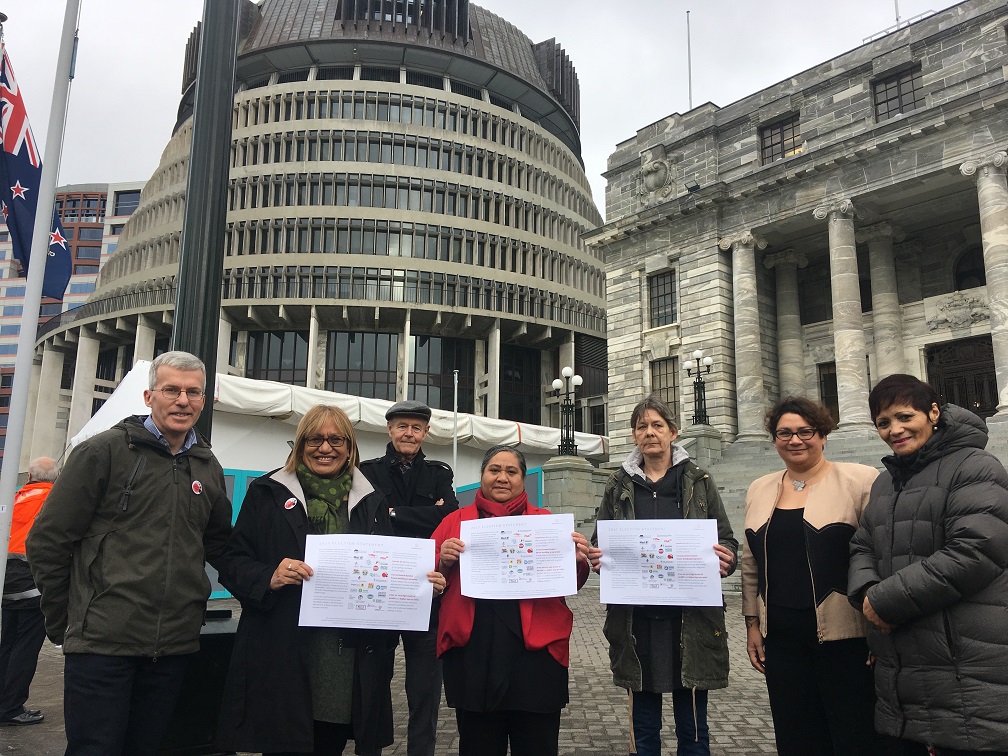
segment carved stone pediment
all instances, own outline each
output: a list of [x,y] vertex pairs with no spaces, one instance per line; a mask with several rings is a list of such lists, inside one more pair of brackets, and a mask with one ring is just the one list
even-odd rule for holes
[[668,158],[664,145],[659,144],[645,150],[641,154],[641,167],[637,173],[636,179],[637,187],[636,192],[642,207],[650,207],[661,203],[670,198],[674,190],[672,163]]
[[953,292],[952,294],[925,301],[925,321],[930,332],[942,329],[962,329],[990,319],[990,311],[989,306],[984,297],[978,294],[959,292]]

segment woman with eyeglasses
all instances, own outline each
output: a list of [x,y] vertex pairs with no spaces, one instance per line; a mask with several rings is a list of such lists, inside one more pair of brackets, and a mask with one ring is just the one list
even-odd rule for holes
[[850,541],[857,529],[878,470],[864,465],[828,461],[824,455],[826,439],[834,424],[826,407],[803,397],[786,397],[777,402],[766,415],[765,426],[786,469],[759,478],[749,486],[745,504],[745,535],[742,560],[742,588],[748,653],[752,667],[765,675],[779,755],[812,756],[889,753],[873,728],[874,691],[863,617],[846,600]]
[[[394,741],[390,690],[396,633],[298,626],[302,582],[313,577],[312,567],[303,561],[307,534],[393,534],[386,500],[357,469],[359,457],[353,426],[345,413],[336,406],[317,405],[300,420],[286,465],[253,481],[247,490],[229,544],[230,568],[220,581],[243,604],[220,713],[218,745],[229,750],[284,754],[341,754],[348,740],[354,739],[356,754],[378,754]],[[442,593],[445,583],[441,573],[428,573],[436,594]]]

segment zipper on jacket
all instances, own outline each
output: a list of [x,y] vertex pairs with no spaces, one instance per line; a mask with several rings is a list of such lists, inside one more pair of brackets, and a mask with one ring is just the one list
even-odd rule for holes
[[955,643],[948,612],[943,610],[942,617],[944,630],[951,657],[956,670],[955,674],[957,682],[961,682],[961,675],[959,670],[958,655],[956,643]]
[[[162,606],[170,594],[171,573],[170,564],[174,556],[174,542],[175,526],[179,508],[178,473],[178,455],[172,455],[172,469],[173,481],[176,485],[174,491],[175,503],[170,514],[168,540],[168,563],[165,570],[165,579]],[[160,636],[163,612],[159,612],[155,640],[155,651],[154,658],[156,659],[160,650]]]
[[[781,481],[777,483],[777,495],[774,502],[774,506],[767,521],[764,529],[763,546],[764,570],[764,614],[766,618],[766,625],[769,626],[769,579],[768,568],[767,543],[769,528],[771,525],[773,514],[781,497],[782,487]],[[761,631],[764,638],[767,633],[768,627],[763,627]]]
[[133,486],[144,464],[146,458],[141,455],[138,457],[131,474],[123,491],[120,498],[121,508],[121,512],[127,512],[129,501],[131,497]]
[[[806,559],[809,570],[810,581],[812,586],[813,600],[813,610],[817,609],[816,598],[816,594],[814,576],[812,569],[807,536],[804,526],[804,515],[802,519],[803,537],[806,547]],[[817,633],[817,638],[820,645],[824,643],[822,630],[819,626],[818,615],[816,615]]]

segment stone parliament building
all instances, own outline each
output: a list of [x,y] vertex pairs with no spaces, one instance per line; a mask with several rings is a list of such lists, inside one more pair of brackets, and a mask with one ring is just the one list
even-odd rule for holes
[[[990,421],[993,436],[1007,433],[997,422],[1008,418],[1008,34],[1008,8],[1002,0],[969,0],[874,40],[722,108],[709,103],[646,126],[616,148],[607,162],[606,224],[586,237],[605,260],[609,367],[609,415],[613,461],[631,449],[627,425],[630,409],[643,395],[656,390],[672,403],[687,430],[693,407],[692,383],[682,365],[697,348],[715,360],[706,380],[707,409],[719,442],[761,441],[769,454],[769,440],[761,425],[765,410],[780,396],[792,393],[820,398],[833,411],[839,430],[829,438],[859,446],[872,434],[866,395],[880,377],[909,371],[934,385],[943,399],[970,408]],[[884,448],[876,438],[869,455],[876,465]]]

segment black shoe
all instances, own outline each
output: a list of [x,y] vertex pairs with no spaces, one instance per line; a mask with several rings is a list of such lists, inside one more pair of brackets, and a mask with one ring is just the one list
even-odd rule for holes
[[29,709],[25,708],[24,707],[23,712],[28,714],[37,715],[42,713],[41,710]]
[[0,726],[11,726],[36,724],[42,722],[44,717],[41,711],[35,710],[26,710],[16,716],[0,721]]

